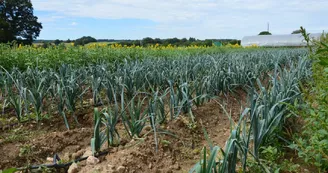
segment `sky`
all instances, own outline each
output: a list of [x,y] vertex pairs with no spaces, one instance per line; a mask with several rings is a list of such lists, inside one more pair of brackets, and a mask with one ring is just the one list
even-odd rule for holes
[[31,0],[34,8],[34,13],[39,19],[43,26],[39,39],[59,39],[63,40],[79,38],[83,36],[91,36],[97,39],[141,39],[146,37],[159,38],[185,38],[194,37],[198,39],[240,39],[244,36],[256,35],[262,31],[267,30],[267,24],[269,23],[271,33],[275,35],[282,34],[288,34],[302,26],[312,33],[321,33],[323,30],[328,31],[328,22],[327,18],[328,0]]

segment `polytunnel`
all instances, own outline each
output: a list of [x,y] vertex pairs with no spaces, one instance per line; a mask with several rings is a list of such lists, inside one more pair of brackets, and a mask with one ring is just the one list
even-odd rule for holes
[[[243,47],[248,46],[256,45],[262,47],[284,47],[284,46],[288,47],[290,46],[291,47],[296,46],[294,47],[301,46],[306,46],[306,42],[304,40],[303,36],[300,34],[290,34],[288,35],[264,35],[250,36],[246,36],[241,40],[241,44]],[[314,34],[310,34],[310,38],[317,39],[319,39],[320,38],[322,34],[320,33],[316,33]]]

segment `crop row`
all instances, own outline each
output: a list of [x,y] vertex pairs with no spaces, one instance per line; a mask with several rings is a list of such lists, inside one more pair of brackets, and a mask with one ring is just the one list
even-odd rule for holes
[[[63,64],[70,64],[76,67],[79,67],[91,64],[122,62],[125,60],[131,61],[136,60],[164,58],[175,59],[186,57],[190,57],[206,55],[212,55],[217,57],[224,56],[227,54],[239,52],[242,54],[251,54],[252,52],[263,51],[268,51],[268,54],[275,54],[276,49],[235,49],[211,47],[202,47],[198,48],[194,47],[178,48],[157,48],[125,47],[116,48],[99,46],[90,47],[69,47],[61,46],[46,48],[36,48],[28,46],[18,47],[11,47],[8,45],[0,44],[0,66],[9,69],[16,67],[22,70],[26,70],[29,67],[52,68],[56,69]],[[292,56],[301,55],[305,53],[306,49],[282,49],[277,52],[283,52]]]
[[[260,164],[259,148],[271,137],[275,130],[280,128],[286,108],[282,102],[291,103],[296,100],[300,93],[298,86],[298,81],[303,79],[310,74],[309,67],[310,63],[305,59],[307,53],[302,49],[282,49],[272,50],[261,49],[254,51],[244,51],[188,56],[182,56],[178,58],[145,58],[141,60],[126,60],[109,63],[91,63],[80,66],[63,64],[55,68],[45,68],[29,67],[23,71],[17,68],[8,69],[2,68],[0,75],[0,99],[3,110],[8,107],[14,109],[18,122],[34,119],[39,122],[42,120],[44,112],[53,113],[62,117],[67,128],[71,128],[67,116],[73,117],[78,125],[78,119],[75,112],[84,105],[85,100],[91,98],[93,106],[106,105],[107,108],[101,111],[95,110],[94,119],[94,135],[90,142],[94,153],[98,152],[103,144],[117,145],[120,139],[120,135],[116,128],[118,122],[122,122],[128,135],[132,138],[139,137],[144,127],[149,124],[152,128],[155,136],[155,143],[157,144],[158,125],[178,117],[183,113],[189,117],[191,122],[196,121],[192,111],[193,106],[199,106],[205,103],[213,97],[223,93],[231,92],[240,87],[249,88],[251,108],[246,108],[237,125],[232,131],[225,151],[222,150],[224,158],[221,165],[217,163],[208,165],[205,159],[194,169],[203,172],[205,167],[209,171],[216,169],[223,172],[236,170],[237,160],[241,161],[244,171],[249,152]],[[270,88],[263,87],[260,82],[267,73],[272,73],[271,78]],[[212,158],[217,158],[218,146],[211,148]],[[237,159],[237,152],[243,155]],[[250,146],[254,146],[253,150],[249,150]]]

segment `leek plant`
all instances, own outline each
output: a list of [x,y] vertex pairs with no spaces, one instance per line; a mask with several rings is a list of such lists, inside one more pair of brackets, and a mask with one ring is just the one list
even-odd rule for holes
[[26,72],[26,78],[28,78],[28,80],[26,80],[26,84],[28,89],[29,96],[29,100],[30,102],[33,106],[36,117],[36,122],[37,120],[38,124],[42,117],[41,117],[43,105],[44,98],[45,98],[50,88],[48,85],[47,81],[48,75],[47,71],[40,71],[40,70],[36,68],[35,70],[28,68]]
[[106,72],[106,70],[105,66],[95,65],[97,66],[89,66],[90,80],[91,87],[92,91],[93,99],[93,104],[96,106],[102,105],[103,104],[102,101],[100,93],[101,93],[102,88],[102,84],[104,81],[105,76]]
[[141,99],[139,96],[140,95],[135,95],[130,102],[130,103],[128,106],[128,112],[129,116],[128,116],[125,114],[123,114],[122,118],[125,125],[129,130],[127,131],[129,135],[131,138],[136,137],[141,137],[141,133],[143,129],[146,125],[147,119],[147,110],[145,110],[144,111],[143,106],[147,97],[145,97]]
[[63,66],[58,70],[60,71],[59,76],[59,81],[62,89],[65,94],[64,93],[65,100],[65,104],[68,109],[72,115],[75,121],[79,124],[76,116],[75,115],[76,108],[78,100],[79,99],[82,101],[83,96],[87,90],[82,88],[85,82],[85,74],[81,73],[83,71],[79,70],[75,70],[70,66]]
[[210,173],[214,172],[219,173],[224,173],[228,172],[231,173],[235,173],[237,169],[237,166],[240,160],[240,157],[238,157],[238,154],[243,158],[247,156],[244,152],[243,148],[247,147],[242,143],[241,133],[243,132],[243,123],[241,122],[245,122],[244,116],[246,112],[244,112],[240,119],[240,120],[237,126],[232,130],[229,138],[226,143],[225,148],[225,149],[220,148],[219,146],[215,146],[211,147],[210,151],[210,155],[208,159],[207,158],[207,152],[205,146],[203,149],[203,159],[194,166],[189,172],[192,173],[196,172],[199,173]]
[[172,81],[169,80],[168,82],[170,87],[169,89],[170,99],[170,105],[169,103],[170,109],[171,119],[174,119],[179,116],[181,112],[186,113],[188,113],[193,123],[194,121],[194,116],[192,113],[192,109],[191,111],[193,101],[195,101],[192,98],[192,93],[190,93],[190,89],[188,84],[186,83],[181,84],[183,85],[177,85],[176,90],[174,88]]
[[145,78],[144,74],[141,73],[143,68],[137,61],[130,65],[126,60],[121,71],[123,81],[127,98],[130,99],[134,96],[139,89],[143,87],[144,83],[144,78]]
[[4,114],[5,108],[9,105],[7,104],[8,94],[9,94],[8,91],[9,91],[7,78],[8,76],[4,71],[0,70],[0,100],[2,109],[0,110],[2,110],[2,114]]
[[26,88],[20,87],[19,89],[18,87],[18,92],[17,96],[16,94],[10,94],[9,97],[9,102],[14,108],[16,115],[18,121],[21,122],[23,117],[23,111],[24,99],[23,99],[26,94]]
[[[174,82],[170,80],[168,80],[169,86],[170,87],[169,90],[170,102],[169,100],[170,113],[171,117],[170,115],[171,120],[175,119],[178,115],[179,117],[180,111],[181,113],[181,108],[179,108],[179,104],[178,93],[177,95],[174,89]],[[178,89],[177,91],[179,91]]]
[[236,172],[238,168],[237,167],[240,161],[242,166],[241,168],[244,173],[247,169],[247,161],[250,156],[256,161],[263,171],[268,173],[273,171],[262,162],[261,153],[261,149],[262,147],[271,143],[283,129],[284,120],[288,110],[286,105],[294,103],[294,101],[298,100],[301,92],[298,86],[300,80],[306,79],[310,73],[309,62],[302,57],[297,63],[290,61],[288,65],[289,69],[281,69],[278,65],[274,65],[274,71],[268,88],[264,87],[261,83],[259,79],[257,79],[257,85],[259,86],[252,85],[249,95],[250,108],[246,108],[243,112],[237,125],[231,131],[230,137],[226,143],[225,150],[221,150],[220,160],[216,161],[219,156],[219,147],[215,147],[211,149],[211,154],[209,159],[206,158],[206,152],[204,148],[203,159],[192,168],[189,172]]
[[161,124],[165,122],[166,120],[166,115],[164,106],[164,100],[163,100],[166,95],[166,93],[165,93],[162,95],[160,95],[159,91],[153,91],[150,95],[148,106],[148,113],[149,117],[151,115],[154,117],[150,117],[150,122],[154,124],[158,124],[157,123]]
[[195,98],[193,102],[197,107],[202,105],[208,101],[212,96],[211,97],[211,92],[209,91],[210,85],[209,79],[207,75],[206,77],[202,77],[204,78],[200,80],[199,79],[194,81],[192,85],[193,85],[194,90],[195,94]]
[[106,139],[105,133],[101,132],[101,114],[96,107],[94,110],[94,131],[93,138],[91,140],[91,147],[93,155],[96,155],[100,150],[102,145],[105,143]]
[[[99,152],[102,145],[106,142],[107,142],[108,146],[113,146],[117,144],[119,144],[120,136],[116,128],[116,126],[118,122],[121,117],[120,114],[123,112],[120,112],[117,102],[115,94],[114,97],[115,102],[114,107],[114,111],[113,109],[109,107],[101,112],[100,113],[96,107],[94,110],[94,134],[92,139],[91,140],[91,145],[92,151],[94,155]],[[100,128],[102,124],[104,128]]]
[[[105,132],[106,136],[107,142],[109,146],[113,146],[117,144],[119,144],[120,140],[120,136],[116,128],[116,126],[118,122],[120,117],[118,113],[117,107],[115,105],[115,110],[113,111],[109,106],[107,110],[103,113],[104,117],[102,121],[102,122],[106,128],[104,134]],[[116,142],[118,143],[115,143]]]
[[23,74],[16,69],[13,69],[12,73],[10,74],[7,70],[6,73],[6,78],[5,87],[8,92],[9,101],[8,99],[8,101],[13,107],[15,111],[16,117],[19,122],[21,122],[24,115],[23,108],[24,110],[24,105],[27,105],[28,103],[26,95],[27,94],[27,90],[24,84],[24,78]]
[[[108,86],[110,87],[106,90],[110,90],[112,93],[111,95],[113,96],[114,104],[114,108],[110,108],[110,106],[108,106],[108,112],[106,112],[104,113],[106,120],[104,123],[106,127],[106,131],[107,137],[108,145],[114,145],[115,136],[119,141],[120,137],[119,134],[116,129],[116,126],[118,122],[121,117],[121,113],[123,113],[124,109],[122,106],[120,111],[117,99],[116,94],[117,96],[116,90],[112,87]],[[124,102],[124,95],[122,95],[123,102],[122,103]],[[124,94],[123,91],[124,91],[122,88],[122,94]],[[124,105],[125,104],[121,105],[124,106]]]
[[117,101],[116,97],[117,99],[119,96],[119,92],[120,94],[123,89],[122,78],[120,77],[114,76],[114,75],[107,72],[106,75],[104,82],[102,84],[105,89],[106,93],[106,96],[108,104],[109,105],[114,102],[116,103]]
[[57,104],[58,112],[63,118],[65,125],[68,130],[70,129],[66,114],[65,113],[65,99],[64,94],[65,94],[61,85],[59,84],[53,86],[56,86],[56,95],[58,96],[58,100]]
[[188,113],[192,122],[195,122],[195,118],[192,112],[192,105],[193,101],[191,88],[192,88],[188,83],[183,83],[179,88],[182,90],[180,91],[181,97],[181,104],[183,113]]

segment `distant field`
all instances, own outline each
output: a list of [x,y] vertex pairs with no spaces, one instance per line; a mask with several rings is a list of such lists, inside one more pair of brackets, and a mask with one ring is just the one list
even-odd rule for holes
[[[85,45],[98,44],[114,44],[118,42],[92,42]],[[33,43],[33,45],[38,46],[42,45],[44,43]],[[65,43],[64,42],[65,46],[70,46],[73,45],[71,44],[75,42],[73,42],[71,43]],[[50,43],[53,44],[55,43]]]
[[118,42],[94,42],[90,43],[86,44],[86,45],[95,44],[113,44]]
[[[33,43],[33,45],[38,46],[42,45],[44,43]],[[71,46],[71,43],[64,43],[66,47],[67,46]],[[51,44],[55,45],[52,43],[51,43]]]

